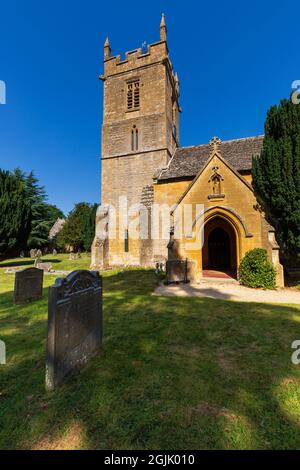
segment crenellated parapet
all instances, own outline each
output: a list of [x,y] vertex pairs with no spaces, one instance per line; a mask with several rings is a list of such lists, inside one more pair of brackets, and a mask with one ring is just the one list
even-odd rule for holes
[[107,38],[104,45],[104,74],[100,76],[100,79],[105,81],[108,78],[112,76],[123,74],[137,70],[157,64],[162,64],[166,66],[173,89],[178,99],[179,93],[179,81],[177,73],[174,72],[172,63],[170,59],[167,43],[167,30],[164,16],[163,14],[160,26],[160,40],[147,46],[146,51],[141,47],[130,51],[126,51],[124,59],[121,55],[111,55],[111,46]]
[[142,48],[135,49],[125,53],[125,59],[121,59],[121,55],[111,56],[104,59],[104,76],[106,77],[117,74],[123,73],[133,69],[147,66],[152,65],[157,62],[161,62],[169,59],[167,45],[165,41],[161,41],[156,43],[148,45],[147,51],[143,53]]

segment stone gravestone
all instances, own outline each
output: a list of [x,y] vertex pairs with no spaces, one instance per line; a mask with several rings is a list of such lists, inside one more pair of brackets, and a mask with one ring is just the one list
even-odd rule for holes
[[69,256],[69,260],[77,260],[81,258],[81,253],[79,252],[75,253],[71,252]]
[[42,297],[43,285],[43,271],[39,269],[35,268],[29,268],[24,270],[16,272],[15,275],[14,298],[14,304],[20,304],[39,299]]
[[175,283],[182,283],[180,282],[186,283],[190,282],[190,275],[193,268],[193,262],[187,259],[185,260],[177,259],[172,260],[168,260],[166,263],[166,284]]
[[98,272],[80,270],[73,272],[63,279],[59,278],[49,290],[47,354],[46,363],[46,389],[52,390],[64,382],[67,376],[84,364],[99,352],[102,342],[102,279]]
[[30,252],[30,257],[34,259],[37,258],[37,249],[31,249]]
[[51,272],[52,268],[52,267],[51,263],[47,263],[40,260],[35,260],[37,261],[35,265],[38,269],[43,270],[45,272]]

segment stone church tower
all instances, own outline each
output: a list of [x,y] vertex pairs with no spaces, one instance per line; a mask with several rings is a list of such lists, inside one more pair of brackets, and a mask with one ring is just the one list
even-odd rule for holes
[[[163,14],[160,26],[160,40],[145,49],[141,48],[126,52],[124,60],[119,56],[112,56],[108,38],[104,45],[104,73],[100,78],[104,84],[104,107],[102,131],[102,194],[101,203],[97,215],[96,234],[92,251],[92,265],[99,267],[123,265],[153,265],[154,260],[151,240],[127,240],[128,232],[124,224],[124,234],[119,233],[120,219],[118,210],[120,197],[126,196],[128,206],[140,203],[150,206],[153,198],[153,177],[160,169],[165,168],[179,145],[179,83],[177,74],[174,74],[167,47],[167,30]],[[117,208],[117,236],[106,239],[103,232],[107,227],[112,216],[110,206]]]

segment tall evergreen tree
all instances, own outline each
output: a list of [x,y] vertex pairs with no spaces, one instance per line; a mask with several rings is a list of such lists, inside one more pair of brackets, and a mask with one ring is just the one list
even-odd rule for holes
[[47,195],[44,187],[39,185],[39,181],[35,176],[33,172],[31,172],[27,175],[18,168],[14,173],[17,178],[24,183],[26,191],[26,198],[30,207],[31,215],[31,228],[27,244],[28,248],[41,248],[47,245],[49,242],[48,238],[49,232],[58,217],[63,217],[63,213],[55,206],[47,204]]
[[25,182],[27,193],[27,197],[30,203],[31,209],[32,220],[31,221],[31,230],[28,242],[28,247],[31,248],[42,247],[47,243],[49,231],[49,225],[47,217],[46,195],[44,187],[39,186],[38,180],[31,171],[25,178]]
[[261,156],[253,159],[253,184],[259,200],[271,224],[276,228],[278,241],[280,245],[283,258],[287,260],[300,260],[300,105],[295,105],[289,100],[284,100],[277,106],[272,106],[268,112],[265,124],[265,136]]
[[19,251],[26,248],[27,242],[31,227],[30,221],[31,217],[30,205],[26,196],[26,189],[24,183],[14,175],[7,171],[0,170],[0,256],[15,255],[19,253]]
[[50,229],[58,218],[63,218],[64,214],[54,205],[47,204],[47,198],[45,190],[39,183],[37,179],[32,172],[27,175],[19,168],[12,172],[5,171],[0,169],[0,256],[15,255],[27,248],[36,247],[40,248],[46,246],[49,242],[48,238]]

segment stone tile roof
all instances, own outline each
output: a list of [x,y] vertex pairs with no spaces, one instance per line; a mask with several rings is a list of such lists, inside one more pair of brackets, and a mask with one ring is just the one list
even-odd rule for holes
[[[167,168],[161,170],[157,176],[159,181],[170,179],[185,178],[193,178],[200,171],[207,161],[211,154],[212,148],[208,143],[203,145],[188,147],[181,147],[177,149]],[[252,155],[259,155],[261,150],[264,136],[256,136],[245,138],[225,141],[221,141],[218,149],[222,157],[237,171],[242,171],[251,170],[252,166]]]

